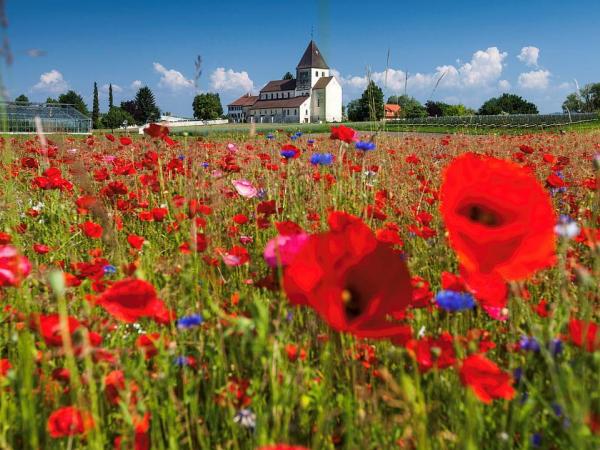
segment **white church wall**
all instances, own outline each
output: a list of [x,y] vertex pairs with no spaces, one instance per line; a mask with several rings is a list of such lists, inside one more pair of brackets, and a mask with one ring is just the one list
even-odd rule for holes
[[325,116],[328,122],[342,122],[342,89],[340,85],[334,77],[328,84],[325,89],[325,103],[326,107]]

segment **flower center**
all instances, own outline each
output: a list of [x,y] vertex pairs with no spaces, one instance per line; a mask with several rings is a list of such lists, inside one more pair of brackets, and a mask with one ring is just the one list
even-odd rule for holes
[[500,226],[502,221],[498,214],[492,210],[484,206],[478,205],[468,205],[459,212],[462,215],[472,221],[488,227],[495,227]]
[[344,289],[342,292],[341,297],[345,313],[348,320],[353,320],[357,318],[362,312],[360,301],[360,297],[351,289]]

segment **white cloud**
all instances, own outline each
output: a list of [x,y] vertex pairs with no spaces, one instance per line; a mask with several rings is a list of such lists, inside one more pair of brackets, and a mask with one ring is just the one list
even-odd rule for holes
[[[480,50],[474,53],[470,61],[457,67],[453,65],[443,65],[436,67],[435,72],[408,74],[408,79],[405,71],[390,68],[386,71],[371,73],[371,79],[382,87],[386,86],[392,92],[403,92],[406,84],[408,92],[430,92],[437,84],[439,88],[451,88],[492,87],[501,76],[503,69],[503,62],[509,54],[500,51],[497,47],[491,47],[486,50]],[[332,70],[332,74],[336,77],[343,87],[353,92],[361,91],[367,86],[367,76],[343,76],[336,70]]]
[[36,91],[45,92],[53,94],[58,94],[63,93],[68,90],[69,86],[61,73],[58,70],[54,69],[49,72],[43,73],[40,77],[40,81],[33,86],[32,90]]
[[509,91],[511,88],[511,83],[507,80],[501,80],[498,82],[498,86],[500,90],[505,91]]
[[252,92],[254,84],[246,71],[236,72],[231,69],[226,70],[222,67],[218,67],[210,76],[211,84],[212,89],[219,91],[225,91]]
[[503,61],[509,55],[505,52],[500,52],[497,47],[491,47],[484,51],[480,50],[474,53],[471,62],[467,63],[460,67],[459,71],[463,84],[467,86],[486,86],[500,78],[503,68]]
[[[112,87],[113,93],[119,93],[123,92],[123,88],[116,84],[112,84]],[[101,87],[101,91],[105,93],[108,93],[109,91],[109,84],[105,84]]]
[[519,74],[518,83],[520,87],[527,89],[533,89],[542,90],[548,88],[551,74],[548,70],[538,70]]
[[537,67],[538,65],[539,52],[539,48],[532,46],[527,46],[522,48],[520,53],[517,57],[520,61],[524,63],[528,66],[533,66]]
[[131,89],[136,90],[142,87],[143,85],[142,81],[138,80],[134,80],[130,85]]
[[167,88],[173,91],[177,91],[179,90],[193,88],[194,84],[193,80],[188,79],[180,72],[172,69],[168,69],[159,63],[155,62],[153,64],[154,70],[158,73],[162,75],[159,81],[159,87]]

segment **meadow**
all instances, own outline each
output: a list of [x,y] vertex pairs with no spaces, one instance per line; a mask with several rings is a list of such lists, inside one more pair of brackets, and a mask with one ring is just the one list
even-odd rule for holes
[[597,449],[600,445],[600,133],[596,130],[508,135],[399,135],[337,128],[311,136],[285,129],[178,137],[158,126],[143,136],[4,136],[1,142],[0,263],[0,448],[48,449],[303,449]]

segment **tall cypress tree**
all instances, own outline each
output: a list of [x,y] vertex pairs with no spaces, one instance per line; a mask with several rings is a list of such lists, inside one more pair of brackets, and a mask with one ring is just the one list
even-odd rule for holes
[[112,84],[109,84],[109,110],[113,108],[114,104],[113,103],[113,97]]
[[94,128],[98,128],[99,126],[99,115],[100,117],[99,101],[97,84],[98,83],[94,82],[93,101],[92,120],[92,124]]

